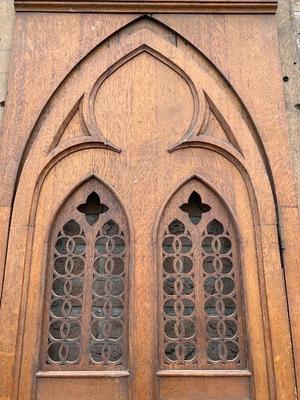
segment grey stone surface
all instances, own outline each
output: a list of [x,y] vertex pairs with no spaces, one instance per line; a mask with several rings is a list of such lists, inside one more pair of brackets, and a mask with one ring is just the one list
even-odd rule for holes
[[2,121],[4,110],[4,104],[6,97],[7,78],[10,50],[11,50],[12,36],[14,21],[14,9],[12,0],[0,0],[0,131],[1,129]]
[[283,77],[285,77],[284,86],[286,109],[286,114],[289,131],[289,138],[292,149],[292,155],[298,195],[298,204],[300,209],[300,0],[279,0],[277,18],[278,34]]

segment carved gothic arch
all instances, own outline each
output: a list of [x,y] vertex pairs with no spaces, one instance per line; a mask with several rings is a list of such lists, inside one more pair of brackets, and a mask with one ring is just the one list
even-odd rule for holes
[[[91,115],[91,98],[96,95],[103,78],[108,78],[120,61],[129,62],[128,55],[137,56],[137,52],[147,52],[168,63],[188,82],[191,92],[199,98],[204,110],[211,110],[227,135],[228,142],[204,133],[208,122],[207,112],[196,112],[190,126],[198,128],[189,130],[176,147],[168,150],[186,151],[189,147],[199,147],[199,158],[203,148],[220,154],[236,166],[246,183],[254,212],[255,221],[258,226],[260,217],[271,223],[276,223],[274,200],[272,193],[272,178],[265,152],[251,118],[246,110],[246,121],[243,121],[242,110],[244,106],[232,88],[225,87],[226,81],[205,57],[198,54],[198,62],[184,59],[184,53],[155,32],[146,27],[156,25],[158,30],[168,30],[154,20],[146,18],[146,25],[135,32],[135,27],[145,20],[139,18],[118,32],[129,31],[127,44],[122,47],[122,53],[102,66],[103,70],[100,79],[98,70],[88,88],[79,88],[68,100],[67,113],[58,116],[56,129],[49,132],[46,119],[52,120],[64,98],[64,90],[69,87],[76,88],[76,82],[84,71],[84,64],[87,57],[96,59],[96,55],[101,54],[102,43],[79,63],[79,69],[75,68],[58,87],[42,112],[32,132],[26,147],[19,172],[19,177],[12,220],[11,237],[17,231],[20,219],[29,221],[30,225],[35,223],[35,215],[41,189],[47,176],[57,163],[77,152],[92,148],[98,148],[120,151],[110,141],[105,139],[95,124],[95,120]],[[82,137],[72,137],[64,143],[59,144],[61,137],[77,111],[83,132]],[[255,171],[258,167],[265,171],[265,179],[258,181],[255,176]],[[243,135],[247,135],[254,145],[246,148],[242,144]],[[235,129],[235,122],[232,114],[239,119],[242,132]],[[210,75],[201,65],[210,65]],[[32,238],[29,233],[27,245],[30,249]],[[24,207],[19,207],[23,202],[23,195],[27,200]],[[22,209],[23,215],[16,211]],[[180,67],[186,63],[185,68]],[[255,160],[254,166],[251,160]]]
[[[77,98],[74,105],[70,105],[70,109],[62,123],[59,117],[60,101],[55,102],[57,97],[64,98],[63,93],[75,79],[72,75],[76,73],[76,79],[78,84],[78,73],[76,67],[59,86],[51,97],[33,129],[25,150],[19,171],[19,180],[23,166],[30,165],[30,149],[38,152],[39,143],[43,143],[43,148],[50,148],[50,153],[43,151],[45,161],[40,161],[39,171],[43,171],[47,164],[78,150],[94,147],[106,148],[116,151],[120,150],[103,137],[101,130],[97,125],[93,116],[91,104],[102,82],[106,79],[121,65],[142,52],[146,51],[166,62],[172,54],[171,68],[176,69],[188,83],[194,99],[194,115],[190,125],[179,142],[174,144],[168,151],[174,151],[180,148],[199,147],[209,148],[220,153],[242,165],[244,170],[251,176],[248,160],[255,158],[262,164],[258,168],[263,168],[269,175],[269,180],[265,185],[273,187],[271,174],[267,159],[263,156],[264,150],[259,142],[257,133],[250,116],[245,122],[239,107],[244,108],[231,88],[225,87],[226,80],[220,77],[220,73],[211,65],[210,75],[203,69],[198,73],[199,67],[194,61],[186,60],[179,48],[169,43],[163,38],[152,32],[153,27],[164,32],[167,28],[156,21],[147,17],[138,19],[130,23],[119,31],[129,31],[129,38],[118,58],[109,62],[104,68],[100,77],[93,78],[90,88],[85,88],[84,93],[75,94]],[[83,136],[70,138],[59,146],[59,138],[76,112],[79,113]],[[208,123],[208,109],[213,111],[218,121],[221,121],[228,140],[228,142],[204,133]],[[47,120],[42,127],[42,119],[51,119],[51,115],[55,115],[57,121],[57,130],[49,135],[47,128]],[[251,136],[253,141],[253,145],[244,149],[240,142],[244,135]],[[100,44],[78,64],[83,65],[87,58],[95,57],[101,50]],[[245,132],[236,132],[233,115],[238,118]],[[221,113],[216,102],[230,105]],[[213,100],[212,87],[219,99]],[[211,64],[201,55],[204,65]],[[261,186],[262,182],[257,185],[253,182],[255,188]],[[237,141],[235,134],[239,135]],[[30,166],[31,176],[33,171]],[[78,70],[84,70],[84,66]],[[140,23],[142,29],[138,28]],[[221,85],[217,85],[220,80]]]
[[[105,362],[112,368],[122,371],[128,364],[129,355],[128,336],[128,317],[131,313],[130,306],[130,278],[132,273],[134,250],[130,240],[133,236],[131,220],[128,215],[128,209],[123,203],[115,190],[96,175],[92,174],[84,178],[72,188],[57,206],[46,233],[47,239],[47,262],[43,267],[42,273],[45,278],[45,285],[42,304],[43,312],[43,317],[40,321],[39,331],[41,332],[41,356],[39,360],[40,369],[45,370],[57,367],[59,362],[51,359],[51,346],[59,344],[61,348],[59,352],[54,351],[55,356],[60,358],[61,363],[65,362],[67,355],[62,353],[64,349],[70,355],[74,349],[66,347],[63,340],[58,343],[51,335],[51,330],[57,333],[57,318],[51,319],[53,303],[61,302],[61,283],[57,284],[58,294],[52,291],[50,287],[61,280],[65,272],[70,275],[76,281],[75,288],[71,285],[64,294],[67,308],[72,307],[69,296],[69,292],[76,289],[79,279],[82,286],[82,292],[76,300],[83,314],[89,309],[86,305],[87,294],[92,293],[93,299],[97,302],[97,294],[91,283],[91,277],[96,278],[97,274],[90,265],[99,262],[100,258],[108,260],[112,257],[119,260],[118,266],[113,267],[109,264],[109,268],[120,268],[124,288],[116,297],[125,311],[115,320],[120,323],[122,333],[117,341],[111,340],[110,346],[106,348],[110,354]],[[89,346],[97,348],[100,342],[94,339],[89,324],[85,325],[80,317],[76,320],[67,313],[63,321],[64,325],[70,328],[76,324],[80,332],[74,342],[77,347],[75,354],[80,361],[80,370],[87,367],[89,361],[87,356],[88,350],[83,350],[82,342],[85,336],[86,347],[89,339]],[[114,243],[110,250],[97,250],[97,242],[104,239]],[[99,354],[95,351],[89,354],[95,368],[101,368],[102,362],[99,362]],[[121,241],[122,250],[118,252],[114,251],[116,243]],[[112,355],[113,350],[117,345],[119,353],[119,359]],[[91,214],[91,207],[95,207],[95,198],[99,203],[97,212],[93,209]],[[115,300],[111,297],[107,304],[112,308],[112,304]],[[98,323],[97,315],[93,315],[94,325]],[[60,313],[60,307],[54,306]]]
[[[157,249],[155,262],[158,286],[158,319],[157,323],[158,329],[158,341],[160,342],[158,358],[161,368],[160,374],[164,377],[163,365],[173,365],[176,370],[179,354],[173,349],[173,359],[169,359],[162,350],[174,346],[174,338],[171,343],[165,332],[171,328],[166,326],[174,319],[173,312],[171,318],[164,310],[163,301],[172,302],[172,298],[164,288],[163,281],[174,278],[184,270],[184,276],[197,280],[197,291],[204,283],[204,275],[208,279],[215,275],[221,278],[222,273],[205,270],[205,259],[211,259],[212,252],[206,253],[202,249],[202,254],[196,250],[205,240],[203,236],[209,226],[218,226],[220,230],[216,233],[213,228],[208,236],[220,238],[224,235],[228,235],[226,240],[230,238],[233,252],[232,257],[235,271],[231,274],[236,286],[236,303],[238,310],[234,318],[237,324],[236,335],[237,353],[235,360],[239,358],[239,362],[247,369],[251,363],[247,340],[247,324],[242,311],[247,305],[246,299],[244,299],[243,278],[245,267],[242,255],[243,243],[243,237],[239,228],[239,222],[230,204],[214,186],[202,176],[196,173],[187,177],[176,185],[164,201],[158,213],[153,229],[153,243],[156,243]],[[195,219],[192,209],[187,210],[181,205],[182,197],[186,199],[191,192],[188,203],[196,192],[201,205],[205,207]],[[196,294],[192,301],[197,312],[194,318],[201,327],[200,332],[209,330],[209,318],[203,316],[201,312],[201,302]],[[198,344],[196,339],[191,337],[190,347],[195,346],[195,359],[197,364],[197,352],[202,353],[201,360],[205,359],[206,355],[204,350],[207,345],[207,354],[209,358],[209,341]],[[184,240],[190,241],[191,250],[176,249],[176,240]],[[197,270],[203,262],[203,274],[197,274]],[[183,305],[184,296],[175,303]],[[231,368],[236,370],[238,364],[232,363]],[[219,361],[210,360],[218,368]],[[164,321],[170,319],[164,329]],[[176,262],[180,262],[180,266],[177,270]],[[205,295],[205,300],[209,302],[209,296]],[[186,263],[182,259],[189,260],[190,264]],[[181,353],[182,358],[184,353],[184,347]],[[181,323],[181,315],[177,323]],[[191,321],[189,315],[186,321]],[[204,317],[206,320],[207,328],[204,322]],[[184,204],[185,208],[190,205]],[[178,341],[177,347],[181,346]]]
[[[153,227],[153,240],[155,243],[158,232],[158,228],[161,217],[163,212],[175,194],[183,188],[186,184],[194,179],[202,184],[217,197],[224,207],[232,220],[234,227],[235,233],[238,239],[239,243],[242,243],[242,238],[239,229],[237,220],[234,212],[231,207],[220,192],[206,179],[202,176],[197,173],[194,173],[183,180],[177,183],[175,187],[164,200],[158,213]],[[252,204],[253,207],[257,207],[257,204]]]
[[[262,144],[252,119],[247,110],[232,88],[213,64],[198,50],[192,50],[199,54],[201,64],[197,66],[195,61],[185,59],[179,48],[167,43],[163,36],[164,32],[170,32],[179,36],[176,32],[154,19],[146,16],[138,18],[119,30],[93,49],[77,64],[56,89],[41,113],[31,133],[25,148],[19,170],[18,179],[29,155],[31,148],[38,146],[39,140],[47,141],[46,135],[53,138],[49,144],[49,156],[44,155],[49,160],[61,152],[65,154],[78,149],[94,147],[109,148],[115,151],[120,150],[103,137],[101,130],[95,123],[91,103],[102,82],[106,79],[121,65],[128,61],[139,53],[146,51],[166,62],[182,76],[189,86],[194,98],[194,114],[190,125],[179,142],[172,145],[169,151],[173,151],[179,148],[204,146],[228,150],[233,157],[246,160],[253,157],[253,153],[248,155],[249,145],[245,150],[240,142],[245,134],[253,136],[253,146],[260,155],[265,170],[269,177],[269,181],[274,195],[273,180],[264,148]],[[43,121],[51,115],[51,111],[59,115],[59,100],[55,108],[53,103],[57,97],[63,97],[64,88],[70,86],[75,78],[78,84],[78,72],[84,69],[85,60],[95,57],[96,55],[106,43],[113,39],[115,34],[129,31],[128,45],[124,44],[123,54],[118,54],[118,59],[112,60],[104,68],[100,78],[94,78],[95,84],[78,94],[76,99],[65,116],[57,117],[58,124],[56,132],[44,134],[40,131]],[[60,146],[59,141],[70,121],[78,111],[82,130],[82,137],[72,137]],[[208,123],[208,113],[210,109],[220,124],[229,140],[225,141],[204,133]],[[235,117],[240,112],[239,122],[243,119],[245,114],[244,132],[236,132],[235,123],[231,116],[234,112]],[[215,87],[218,98],[214,99],[211,91],[211,87]],[[226,103],[231,105],[229,109],[219,111]],[[163,32],[159,38],[155,29]],[[156,43],[163,43],[163,49],[159,48]],[[206,71],[208,65],[210,69],[210,75]],[[201,74],[194,71],[201,68]],[[174,62],[173,52],[176,54]],[[167,54],[165,48],[169,49]],[[185,68],[180,67],[184,64]]]

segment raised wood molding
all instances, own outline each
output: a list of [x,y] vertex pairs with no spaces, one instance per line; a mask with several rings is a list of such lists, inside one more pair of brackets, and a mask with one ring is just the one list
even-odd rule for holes
[[71,1],[49,0],[16,0],[14,3],[17,12],[62,12],[67,13],[77,12],[86,13],[90,12],[128,13],[197,13],[236,13],[241,14],[245,13],[272,14],[276,12],[277,6],[277,1],[254,0],[250,1],[236,0],[189,0],[173,1],[159,0],[137,1],[139,0],[124,1],[120,0],[106,1],[97,0],[93,1],[81,1],[75,0]]
[[78,378],[78,377],[82,378],[86,378],[97,377],[97,378],[104,377],[114,378],[129,377],[130,375],[129,371],[39,371],[34,375],[38,378],[67,378],[67,377],[71,378],[73,377]]
[[[1,143],[3,154],[1,204],[8,209],[1,214],[1,225],[5,226],[3,241],[9,247],[2,250],[6,262],[0,318],[0,374],[5,385],[0,385],[0,399],[24,399],[91,400],[111,400],[117,392],[119,400],[141,400],[158,397],[173,400],[175,384],[176,397],[185,398],[188,386],[190,398],[207,400],[207,393],[215,399],[239,400],[254,398],[263,400],[296,398],[289,319],[297,332],[297,261],[297,218],[284,122],[280,72],[277,60],[276,28],[273,15],[253,14],[168,14],[172,9],[148,19],[148,14],[89,13],[66,11],[56,14],[54,8],[44,12],[18,12],[9,85],[10,94]],[[39,371],[38,356],[40,352],[48,240],[53,220],[63,204],[89,176],[99,176],[120,196],[128,222],[132,247],[131,290],[129,377],[95,375],[89,371],[72,376],[66,371]],[[222,199],[241,232],[239,239],[243,264],[246,326],[250,372],[245,370],[212,373],[208,371],[158,371],[156,336],[161,308],[157,307],[156,239],[160,221],[169,210],[166,206],[177,189],[194,176],[213,192],[217,208]],[[103,143],[86,134],[77,107],[83,95],[87,101],[97,79],[128,54],[141,46],[148,46],[179,67],[205,91],[212,122],[207,129],[177,151],[168,153],[169,146],[178,142],[189,124],[195,105],[182,76],[148,53],[134,59],[103,85],[96,104],[92,103],[98,123],[106,137],[123,151],[119,154],[103,149]],[[282,210],[282,226],[286,243],[284,272],[279,255],[276,206]],[[295,298],[288,316],[283,272]],[[193,188],[184,193],[178,205],[186,203]],[[74,112],[76,116],[69,130],[65,129]],[[245,12],[241,2],[223,4],[239,4],[240,12]]]
[[157,376],[179,377],[184,376],[188,376],[193,377],[197,376],[210,377],[220,377],[243,376],[252,376],[252,373],[248,370],[161,370],[157,372]]

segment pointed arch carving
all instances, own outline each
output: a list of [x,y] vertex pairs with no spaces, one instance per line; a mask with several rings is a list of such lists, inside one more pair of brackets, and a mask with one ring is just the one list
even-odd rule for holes
[[[236,133],[230,121],[230,114],[225,115],[211,96],[210,88],[217,85],[212,78],[193,61],[185,59],[183,70],[178,59],[184,59],[184,55],[181,50],[165,38],[163,32],[170,32],[179,37],[177,33],[154,19],[147,17],[141,17],[117,31],[118,36],[121,32],[127,33],[127,42],[123,43],[121,55],[118,51],[118,56],[107,65],[100,78],[95,79],[98,83],[111,74],[111,68],[117,68],[118,63],[126,62],[125,58],[130,56],[131,51],[141,51],[142,47],[159,55],[170,64],[173,69],[175,64],[178,73],[182,69],[185,81],[191,81],[190,86],[193,96],[195,109],[192,121],[188,130],[183,136],[180,142],[171,147],[169,151],[184,147],[202,147],[203,142],[205,147],[208,141],[222,148],[222,143],[216,144],[215,138],[205,134],[210,112],[216,114],[228,138],[228,142],[223,145],[229,145],[232,152],[238,151],[243,154],[241,142],[235,137]],[[83,96],[81,114],[86,130],[82,137],[70,141],[63,146],[55,146],[55,141],[50,144],[51,156],[55,156],[58,152],[67,150],[75,151],[83,146],[89,147],[93,146],[108,148],[115,151],[121,151],[101,135],[101,129],[95,125],[92,109],[92,98],[97,85],[93,83],[91,88],[86,88],[84,93],[80,93],[75,103]],[[19,171],[19,175],[41,126],[42,122],[48,114],[47,110],[60,92],[64,90],[67,83],[72,77],[72,71],[58,87],[49,100],[32,131],[24,152]],[[97,52],[101,50],[102,46],[114,38],[113,34],[88,54],[78,65],[83,65],[88,60],[92,59]],[[249,115],[247,129],[252,126],[250,134],[254,136],[260,152],[265,153],[252,120]],[[227,81],[219,72],[216,67],[209,62],[205,56],[201,55],[205,66],[209,65],[217,80]],[[230,88],[232,98],[236,104],[241,103],[234,91]],[[197,73],[189,71],[196,67]],[[199,76],[203,74],[203,79],[199,80]],[[228,101],[228,97],[224,96],[224,101]],[[264,155],[263,157],[264,162],[268,163]],[[238,107],[233,105],[236,113]],[[207,85],[202,84],[208,80]],[[157,31],[162,32],[158,36]],[[199,54],[199,50],[193,49]],[[174,57],[174,53],[180,57]],[[243,110],[247,113],[244,105]],[[197,105],[199,97],[199,108]],[[68,120],[68,115],[64,118]]]
[[[189,88],[193,99],[193,115],[189,125],[187,131],[182,134],[186,141],[190,136],[198,135],[204,130],[207,117],[207,104],[201,87],[196,83],[194,81],[190,73],[184,71],[184,66],[176,64],[171,58],[163,53],[161,47],[160,52],[153,47],[159,41],[156,34],[154,38],[152,32],[151,32],[144,29],[133,34],[136,37],[140,35],[141,39],[137,41],[133,40],[133,50],[126,54],[111,66],[101,75],[85,98],[85,112],[90,130],[97,130],[102,137],[101,128],[97,124],[95,114],[94,106],[96,95],[104,81],[111,75],[121,67],[142,53],[146,53],[153,57],[167,66],[177,73],[185,81]],[[166,43],[163,47],[166,48]],[[174,59],[178,62],[177,58]],[[139,46],[135,48],[134,46]]]
[[242,289],[241,240],[235,218],[225,200],[212,187],[199,177],[195,175],[181,183],[167,199],[158,218],[156,227],[158,278],[158,317],[159,357],[161,369],[247,369],[245,329],[242,302],[243,298]]
[[[213,102],[207,93],[204,91],[205,99],[207,103],[208,110],[205,121],[203,123],[201,131],[197,134],[191,134],[189,137],[183,138],[178,142],[180,143],[175,144],[168,149],[170,153],[176,150],[189,147],[201,147],[205,146],[205,143],[215,144],[220,148],[228,147],[228,144],[232,152],[238,152],[243,157],[243,153],[239,144],[230,126],[217,107]],[[215,119],[219,124],[221,128],[223,137],[222,139],[215,137],[214,131],[215,129],[214,125],[210,130],[210,123],[211,119]]]
[[[247,256],[247,266],[252,263],[254,275],[257,260],[258,278],[254,287],[262,291],[261,299],[254,295],[247,304],[264,304],[247,310],[248,315],[262,315],[260,336],[252,329],[256,336],[249,347],[256,359],[252,366],[255,377],[260,361],[268,367],[255,384],[254,397],[268,390],[266,377],[268,372],[271,384],[284,368],[279,365],[283,352],[279,351],[282,336],[273,339],[273,332],[277,322],[276,315],[285,310],[282,292],[277,297],[272,290],[272,279],[281,287],[280,262],[277,254],[276,219],[274,214],[272,196],[269,185],[272,181],[272,173],[261,141],[252,119],[242,101],[226,79],[206,57],[190,43],[186,43],[187,53],[182,45],[183,39],[176,32],[152,18],[139,17],[93,48],[68,74],[57,88],[43,109],[28,140],[19,169],[15,197],[6,196],[15,204],[11,220],[9,214],[10,234],[5,281],[5,296],[12,295],[15,299],[12,313],[4,303],[5,316],[10,323],[10,343],[19,343],[11,346],[8,355],[14,366],[14,374],[21,375],[20,392],[24,382],[33,382],[32,375],[37,370],[33,358],[28,370],[28,361],[35,350],[34,341],[40,334],[37,329],[33,332],[28,328],[33,318],[36,323],[35,312],[41,305],[35,303],[34,295],[39,289],[38,275],[43,268],[40,264],[40,256],[43,252],[44,241],[43,220],[47,226],[61,197],[56,196],[58,186],[62,196],[88,171],[100,173],[117,188],[119,183],[110,179],[109,166],[128,156],[125,151],[120,156],[107,150],[108,140],[91,135],[92,125],[86,126],[89,117],[88,100],[94,84],[100,76],[123,57],[123,44],[125,56],[139,46],[145,46],[172,61],[177,69],[177,57],[185,57],[189,67],[184,69],[187,76],[191,76],[189,69],[192,64],[198,72],[196,84],[205,95],[207,113],[201,128],[200,134],[182,138],[178,151],[170,155],[166,152],[165,157],[175,160],[174,165],[184,165],[184,158],[191,152],[196,163],[180,170],[181,177],[195,170],[212,177],[216,171],[214,184],[226,193],[231,205],[235,207],[228,184],[236,185],[236,194],[246,201],[237,209],[247,211],[247,223],[239,228],[247,240],[247,230],[253,234],[248,249],[256,244],[259,254],[252,252],[253,258]],[[197,202],[191,191],[182,200],[182,215],[177,220],[184,224],[185,219],[196,230],[204,217],[196,225],[191,221],[187,206]],[[80,137],[72,136],[69,127],[80,112],[84,123]],[[91,68],[91,79],[87,87],[81,86],[82,76],[86,76],[86,64],[97,58],[100,69]],[[3,186],[9,189],[16,173],[8,164],[5,169]],[[165,175],[173,178],[164,185],[165,177],[158,177],[163,184],[164,198],[179,175],[171,173]],[[121,50],[114,58],[108,50],[108,46],[115,45],[122,35]],[[209,130],[210,118],[217,124],[220,134],[213,136]],[[18,150],[23,147],[22,140],[26,141],[27,124],[23,124],[24,134],[18,143]],[[18,250],[12,249],[22,231],[24,239]],[[200,190],[196,189],[202,203],[211,207],[210,203]],[[126,169],[120,169],[119,181],[126,185]],[[148,45],[142,39],[141,31],[150,32]],[[125,189],[118,190],[130,206],[130,199]],[[80,200],[78,207],[84,211],[88,196]],[[100,209],[106,210],[107,205],[99,195]],[[246,136],[253,138],[247,149],[243,140]],[[236,169],[233,179],[224,171],[234,169],[230,162]],[[161,43],[168,44],[171,53],[159,48]],[[212,191],[226,209],[233,220],[233,215],[214,191]],[[203,231],[205,237],[210,231],[209,222]],[[8,155],[13,154],[13,150],[8,141]],[[54,129],[50,131],[54,118],[58,118]],[[8,293],[8,282],[16,282]],[[26,330],[26,333],[19,339],[17,333]],[[220,224],[225,225],[221,218],[213,218]],[[22,150],[13,160],[15,166]],[[47,192],[51,193],[53,201],[51,205]],[[228,360],[223,347],[222,358]],[[234,118],[241,120],[240,124],[235,124]],[[267,354],[275,353],[265,358],[264,347]],[[113,178],[117,175],[113,169],[111,174]],[[101,152],[90,147],[105,149]],[[11,374],[10,360],[7,371]],[[108,57],[101,57],[101,53],[107,53]],[[169,222],[165,230],[170,233]],[[209,185],[198,179],[205,186],[209,189]],[[27,388],[26,398],[31,398]],[[223,55],[217,60],[223,63]],[[277,387],[269,390],[274,394]],[[241,130],[237,131],[236,126],[241,125]],[[275,308],[270,307],[274,299]],[[35,106],[38,102],[33,102],[33,113]],[[135,182],[128,189],[133,190]],[[64,107],[59,107],[67,99]],[[272,242],[272,250],[267,246]],[[182,348],[178,353],[182,358]],[[15,264],[16,256],[20,262]],[[282,299],[276,303],[276,297]],[[173,144],[178,144],[177,137]],[[170,162],[168,169],[173,169]],[[256,174],[257,169],[263,173]],[[252,310],[263,310],[257,313]],[[157,195],[156,201],[161,202]],[[136,163],[138,168],[142,163]],[[200,210],[205,211],[205,205]],[[83,45],[88,46],[87,40]],[[70,97],[66,96],[68,90]],[[147,202],[140,203],[145,206]]]
[[[84,146],[87,147],[97,147],[110,150],[115,152],[120,153],[121,149],[109,142],[103,135],[96,125],[92,126],[91,124],[87,125],[87,121],[83,112],[83,104],[84,94],[75,104],[61,124],[49,148],[48,153],[53,154],[52,151],[55,150],[59,152],[76,147],[76,148]],[[79,121],[75,127],[76,131],[71,132],[65,140],[67,130],[75,117],[76,116]]]
[[41,360],[41,369],[46,371],[103,370],[126,370],[128,365],[128,310],[129,298],[128,286],[129,276],[130,236],[128,220],[122,205],[113,190],[93,176],[76,187],[64,202],[56,214],[49,235],[49,244],[46,271],[46,285],[44,307]]

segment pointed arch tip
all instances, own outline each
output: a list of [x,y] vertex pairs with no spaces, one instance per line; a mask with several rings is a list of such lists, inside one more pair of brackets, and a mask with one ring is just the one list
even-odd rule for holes
[[[98,131],[100,136],[104,138],[100,127],[99,127],[96,119],[94,106],[97,94],[105,81],[120,68],[144,52],[148,53],[148,54],[164,64],[180,76],[185,82],[189,88],[193,99],[193,115],[186,132],[181,136],[184,138],[190,137],[193,132],[201,133],[205,124],[208,119],[208,109],[203,90],[198,84],[195,84],[192,74],[187,71],[185,66],[184,57],[182,56],[175,62],[167,51],[163,52],[149,43],[149,39],[145,39],[142,35],[141,38],[140,43],[137,35],[147,31],[148,35],[151,35],[160,41],[165,40],[151,30],[144,27],[142,29],[134,32],[130,35],[137,41],[137,46],[132,48],[124,54],[112,64],[108,66],[98,79],[96,80],[91,89],[86,95],[86,100],[84,103],[87,125]],[[156,43],[154,39],[152,43]],[[176,46],[177,51],[179,51]]]
[[71,187],[67,194],[62,201],[58,209],[55,214],[54,220],[61,209],[68,200],[71,197],[83,186],[87,184],[90,181],[95,180],[98,184],[102,185],[115,196],[121,206],[126,217],[129,228],[130,237],[133,237],[133,225],[131,217],[129,213],[128,214],[128,209],[125,205],[124,201],[120,197],[115,188],[109,183],[103,179],[95,172],[91,172],[84,176],[75,184]]
[[242,241],[238,226],[237,218],[232,208],[219,190],[214,187],[208,180],[196,172],[193,173],[181,180],[167,196],[164,200],[160,208],[153,226],[153,242],[157,243],[157,234],[161,217],[164,211],[168,204],[176,193],[183,187],[187,184],[194,179],[198,181],[205,186],[214,193],[221,202],[227,211],[231,218],[234,225],[237,236],[238,243],[242,243]]
[[[44,108],[40,114],[38,120],[37,120],[28,140],[23,154],[21,160],[17,176],[17,183],[31,147],[37,135],[39,128],[42,124],[41,118],[43,118],[43,115],[47,115],[46,109],[51,103],[55,95],[60,88],[75,70],[77,70],[78,66],[88,58],[93,52],[113,38],[117,34],[130,28],[142,21],[148,21],[154,24],[159,27],[164,29],[172,33],[185,40],[192,46],[194,50],[198,51],[217,71],[217,72],[223,76],[216,66],[209,60],[207,56],[188,41],[180,34],[166,24],[158,20],[150,13],[145,13],[137,17],[127,23],[119,28],[94,47],[74,66],[60,83],[53,93],[50,97]],[[114,149],[117,151],[121,149]],[[84,93],[85,98],[86,93]],[[109,149],[113,150],[113,148]]]
[[[186,40],[192,48],[204,57],[204,59],[212,65],[225,82],[229,82],[218,68],[201,50],[197,48],[189,41],[171,27],[153,17],[153,14],[145,13],[140,15],[130,21],[113,32],[107,37],[91,49],[82,58],[66,75],[51,95],[40,113],[28,138],[20,161],[16,176],[14,191],[14,197],[17,190],[20,178],[26,161],[30,152],[32,146],[45,119],[48,114],[48,110],[60,89],[70,77],[74,71],[78,69],[78,66],[91,56],[92,53],[106,43],[113,37],[123,31],[132,27],[141,21],[146,20],[176,35],[180,38]],[[247,111],[242,100],[235,90],[231,87],[234,94],[243,107],[245,108],[247,117],[249,121],[251,133],[253,135],[264,163],[265,163],[267,172],[269,177],[275,202],[277,205],[276,195],[274,187],[274,182],[266,151],[252,117]],[[169,149],[170,153],[174,149]]]

